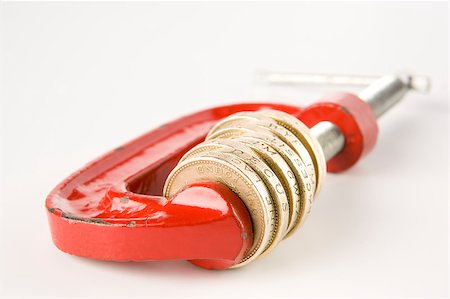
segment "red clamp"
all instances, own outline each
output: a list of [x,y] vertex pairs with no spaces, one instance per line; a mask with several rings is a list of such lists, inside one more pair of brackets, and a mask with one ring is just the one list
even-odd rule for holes
[[[342,153],[342,158],[336,157],[336,162],[330,162],[328,169],[338,171],[349,167],[366,151],[374,145],[376,134],[373,128],[373,120],[362,106],[354,101],[351,95],[340,101],[347,109],[329,104],[316,104],[304,110],[294,106],[275,104],[240,104],[209,109],[186,116],[158,128],[106,154],[64,180],[47,196],[46,205],[53,241],[58,248],[65,252],[79,256],[103,260],[126,261],[141,261],[179,259],[186,260],[206,269],[224,269],[237,264],[252,245],[252,225],[246,207],[236,195],[223,185],[211,182],[199,182],[186,188],[172,198],[161,197],[165,179],[185,152],[203,140],[210,129],[217,121],[233,113],[266,109],[277,109],[298,117],[309,126],[323,120],[332,121],[341,129],[347,139],[347,144]],[[358,115],[363,111],[367,119],[361,119]]]

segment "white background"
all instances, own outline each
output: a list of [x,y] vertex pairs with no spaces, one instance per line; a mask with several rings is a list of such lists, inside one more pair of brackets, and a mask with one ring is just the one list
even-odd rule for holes
[[[442,3],[195,3],[75,4],[1,3],[2,44],[1,149],[1,237],[0,292],[3,296],[56,297],[95,297],[130,296],[199,298],[204,297],[420,297],[446,297],[448,284],[448,5]],[[183,262],[121,263],[95,261],[69,256],[56,249],[51,240],[44,207],[45,196],[59,181],[97,156],[167,121],[203,108],[234,102],[263,100],[303,105],[319,99],[324,90],[305,87],[271,88],[254,83],[254,71],[259,69],[312,72],[382,74],[406,69],[431,76],[434,85],[430,95],[411,94],[380,121],[380,138],[375,150],[350,171],[328,176],[318,202],[305,226],[293,237],[281,243],[273,253],[245,268],[231,271],[205,271]]]

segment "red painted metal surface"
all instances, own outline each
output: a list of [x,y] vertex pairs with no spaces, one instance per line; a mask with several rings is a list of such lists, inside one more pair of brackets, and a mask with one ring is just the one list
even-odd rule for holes
[[[140,205],[143,209],[136,213],[131,213],[128,218],[124,215],[118,220],[128,225],[111,225],[113,219],[100,217],[75,220],[58,212],[49,213],[49,218],[52,229],[54,242],[63,251],[79,256],[105,260],[124,261],[187,259],[197,265],[210,269],[222,269],[230,267],[240,261],[244,257],[245,251],[252,245],[252,232],[251,223],[247,210],[241,200],[225,186],[211,182],[201,182],[190,186],[176,195],[170,201],[164,198],[143,205],[134,203],[127,199],[128,204],[119,199],[120,203],[136,206]],[[145,224],[135,224],[147,217]]]
[[323,98],[321,102],[312,105],[303,110],[298,117],[309,127],[311,127],[322,121],[327,121],[331,122],[339,128],[344,135],[346,143],[344,149],[337,155],[327,162],[327,171],[332,172],[341,172],[351,167],[363,156],[372,150],[375,145],[378,134],[378,127],[376,117],[368,104],[353,94],[347,93],[334,93]]
[[250,247],[252,242],[252,234],[250,218],[244,205],[232,192],[218,183],[202,182],[188,188],[168,199],[161,196],[164,183],[167,176],[185,152],[204,139],[209,129],[219,120],[231,114],[242,111],[251,111],[268,108],[281,110],[298,116],[302,110],[298,107],[275,104],[239,104],[209,109],[189,115],[160,127],[110,152],[89,164],[60,183],[47,197],[46,206],[53,240],[57,247],[65,252],[79,256],[97,259],[121,261],[140,261],[170,259],[179,259],[188,260],[199,266],[210,269],[223,269],[236,264]]

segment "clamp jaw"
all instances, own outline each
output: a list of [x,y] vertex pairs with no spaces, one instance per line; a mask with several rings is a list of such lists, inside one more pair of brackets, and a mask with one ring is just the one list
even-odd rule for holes
[[103,260],[124,261],[187,260],[198,266],[209,269],[226,269],[240,264],[254,245],[256,219],[248,207],[232,188],[218,181],[203,180],[191,182],[167,197],[163,195],[165,181],[185,154],[203,142],[210,131],[219,121],[243,111],[258,113],[268,109],[284,113],[299,120],[310,128],[309,133],[320,146],[319,158],[323,156],[328,172],[339,172],[350,168],[375,145],[378,130],[376,119],[401,99],[408,90],[416,88],[417,82],[414,77],[391,76],[379,79],[357,96],[347,93],[338,93],[325,97],[323,101],[305,108],[289,105],[263,103],[230,105],[208,109],[186,116],[162,126],[100,157],[67,178],[53,189],[46,199],[47,214],[54,243],[62,251],[79,256]]

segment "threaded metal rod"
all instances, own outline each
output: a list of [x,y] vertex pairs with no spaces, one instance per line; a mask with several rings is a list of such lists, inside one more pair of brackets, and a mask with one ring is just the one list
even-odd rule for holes
[[[429,82],[427,78],[423,77],[389,75],[382,77],[370,85],[359,94],[360,98],[369,104],[377,118],[378,118],[400,101],[410,89],[426,92],[429,88]],[[322,148],[327,161],[337,155],[345,147],[345,139],[340,129],[330,122],[321,122],[311,128],[311,132],[318,140]]]

